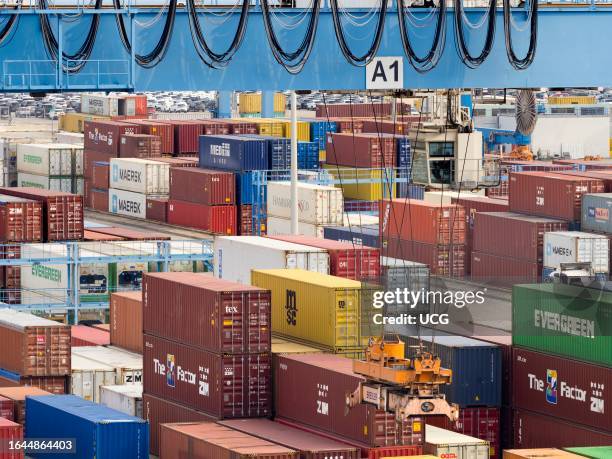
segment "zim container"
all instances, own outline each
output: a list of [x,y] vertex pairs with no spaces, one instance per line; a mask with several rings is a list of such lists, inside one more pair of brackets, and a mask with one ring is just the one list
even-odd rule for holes
[[598,194],[583,195],[582,208],[581,230],[588,231],[600,232],[608,234],[612,234],[612,193],[600,193]]
[[236,203],[236,195],[235,191],[236,185],[234,174],[226,172],[217,171],[195,168],[170,168],[170,198],[174,200],[178,200],[203,204],[211,206],[216,205],[227,205]]
[[136,353],[142,354],[143,350],[142,311],[142,294],[139,290],[135,292],[116,292],[111,294],[109,315],[110,319],[110,340],[113,345]]
[[271,415],[271,359],[269,353],[224,355],[184,345],[177,342],[144,334],[144,391],[148,393],[183,404],[221,419],[251,417],[265,417]]
[[237,232],[237,207],[234,205],[216,206],[212,206],[172,199],[168,200],[168,223],[170,224],[188,227],[217,234],[226,235],[235,235]]
[[43,234],[42,220],[43,212],[41,203],[36,201],[7,195],[0,195],[0,243],[13,242],[37,242],[42,240]]
[[153,273],[145,275],[143,282],[143,300],[144,332],[150,334],[176,340],[182,343],[216,352],[233,354],[269,352],[270,348],[270,291],[268,290],[218,279],[206,274],[184,273]]
[[[26,438],[64,439],[65,438],[74,438],[74,452],[65,456],[80,459],[123,459],[148,458],[149,427],[147,422],[142,419],[127,415],[98,404],[93,403],[72,395],[36,396],[26,398]],[[30,453],[31,457],[46,457],[46,452]]]
[[26,402],[25,404],[26,397],[42,395],[44,396],[52,394],[36,387],[26,386],[22,386],[20,387],[0,387],[0,396],[13,401],[14,411],[13,420],[18,423],[23,425],[26,420]]
[[309,345],[339,352],[359,348],[361,344],[360,335],[360,297],[361,283],[353,280],[297,269],[270,269],[266,270],[252,270],[251,284],[271,291],[271,300],[272,332],[277,335],[302,342]]
[[142,383],[142,374],[143,364],[142,355],[130,352],[111,346],[106,347],[102,346],[82,346],[73,349],[73,354],[83,357],[96,362],[105,364],[115,369],[115,382],[112,384],[137,384]]
[[269,170],[268,152],[266,140],[237,136],[208,136],[204,135],[199,137],[199,160],[201,168],[219,169],[232,171],[255,170]]
[[328,135],[326,149],[326,163],[349,167],[368,168],[391,168],[395,167],[397,151],[397,144],[395,139],[391,136],[380,136],[376,134],[367,134],[337,133]]

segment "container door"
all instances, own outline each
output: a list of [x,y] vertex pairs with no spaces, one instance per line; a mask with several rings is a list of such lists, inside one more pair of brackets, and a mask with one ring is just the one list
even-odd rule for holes
[[309,262],[309,270],[317,272],[323,274],[329,274],[329,257],[328,253],[324,252],[313,252],[309,254],[310,259]]
[[74,164],[73,170],[73,174],[79,176],[80,176],[84,175],[83,170],[83,150],[80,148],[76,148],[73,152],[74,157],[73,160],[73,166]]
[[335,328],[334,326],[335,337],[334,341],[337,348],[349,348],[361,346],[360,340],[359,291],[354,289],[337,289],[335,292]]
[[60,175],[69,176],[73,174],[73,149],[61,149],[60,152],[61,170]]
[[61,150],[53,149],[49,149],[48,151],[40,154],[47,154],[49,163],[48,164],[48,175],[62,175],[62,166],[61,162],[62,162]]

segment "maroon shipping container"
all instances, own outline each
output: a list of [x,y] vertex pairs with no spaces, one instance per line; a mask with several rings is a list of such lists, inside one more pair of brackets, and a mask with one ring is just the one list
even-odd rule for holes
[[13,418],[15,422],[23,425],[25,422],[25,400],[26,396],[47,396],[52,394],[36,387],[19,386],[17,387],[0,387],[0,396],[12,400],[14,404],[14,413]]
[[236,182],[234,173],[194,168],[174,168],[170,167],[170,199],[198,203],[210,206],[219,205],[235,204],[235,192]]
[[11,420],[15,419],[14,418],[14,401],[5,397],[0,396],[0,418]]
[[15,449],[11,449],[11,445],[20,444],[23,440],[23,426],[16,423],[11,420],[0,417],[0,458],[5,459],[23,459],[24,455],[23,451],[17,447]]
[[160,140],[162,154],[172,154],[174,151],[174,129],[172,125],[161,121],[151,120],[132,120],[133,123],[141,127],[141,132],[153,136],[158,136]]
[[171,125],[174,132],[174,154],[197,153],[199,150],[199,136],[203,134],[203,126],[201,122],[189,120],[170,120],[162,122]]
[[[202,120],[197,122],[202,125],[202,135],[225,135],[230,134],[230,126],[227,122],[220,120]],[[199,145],[196,147],[199,148]]]
[[537,262],[528,260],[494,255],[482,252],[473,251],[471,263],[471,278],[475,281],[503,287],[510,287],[516,284],[538,282],[541,278],[543,265]]
[[120,237],[126,240],[170,240],[170,236],[162,233],[157,233],[149,231],[145,232],[123,227],[98,227],[100,228],[90,229],[90,231],[101,234]]
[[[211,352],[150,335],[144,334],[143,372],[144,392],[187,405],[221,419],[270,416],[272,408],[271,379],[271,358],[270,353],[225,355]],[[145,318],[148,313],[145,309]]]
[[73,325],[71,328],[71,347],[80,346],[95,346],[110,345],[110,333],[107,331],[100,330],[84,325]]
[[612,386],[612,368],[600,366],[514,347],[513,352],[512,386],[513,390],[513,406],[518,409],[525,409],[578,424],[587,425],[600,430],[612,432],[612,416],[604,409],[612,405],[610,390]]
[[137,134],[142,133],[142,127],[136,124],[118,121],[84,121],[84,149],[96,151],[104,153],[111,154],[116,157],[119,153],[121,136],[125,134]]
[[107,189],[91,189],[89,193],[90,193],[90,204],[92,209],[102,212],[109,212],[109,198]]
[[[6,266],[0,269],[2,286],[5,289],[2,293],[2,301],[9,304],[19,304],[21,301],[21,266]],[[17,244],[18,245],[4,245],[1,249],[0,258],[7,259],[21,258],[21,246]]]
[[394,238],[387,238],[386,235],[383,239],[383,246],[382,253],[384,256],[423,263],[429,266],[432,275],[436,275],[452,277],[464,277],[466,273],[466,248],[464,244],[454,244],[450,245],[436,244],[430,244],[414,241],[410,241]]
[[168,223],[197,229],[210,232],[214,234],[229,235],[237,235],[237,208],[235,205],[217,206],[213,206],[171,199],[168,206]]
[[324,249],[329,253],[330,261],[330,274],[335,276],[358,280],[379,278],[381,272],[380,261],[380,250],[378,249],[365,246],[355,246],[350,243],[343,242],[301,235],[297,236],[289,235],[268,236],[273,239]]
[[25,386],[38,388],[53,394],[59,395],[68,393],[68,384],[70,376],[21,376],[16,379],[8,378],[0,376],[0,387],[6,387]]
[[162,151],[161,140],[159,136],[147,134],[127,134],[121,136],[119,152],[119,157],[124,158],[132,157],[135,158],[155,158],[161,156]]
[[269,352],[271,340],[270,333],[270,291],[255,287],[215,278],[210,275],[184,272],[144,274],[143,289],[144,333],[167,337],[189,345],[227,354],[256,353]]
[[414,417],[403,423],[397,423],[393,414],[378,410],[370,405],[358,405],[345,414],[346,394],[354,391],[363,378],[353,373],[351,359],[329,354],[283,354],[275,356],[275,405],[277,418],[284,419],[363,444],[369,446],[423,445],[424,436],[424,422],[422,418]]
[[[342,133],[353,133],[357,134],[359,133],[363,133],[364,120],[350,117],[344,118],[334,118],[330,119],[331,122],[335,122],[337,125],[337,132]],[[327,121],[327,118],[320,120],[323,121]]]
[[518,258],[536,263],[543,263],[543,241],[545,232],[568,231],[568,223],[564,221],[541,217],[530,216],[507,212],[480,212],[475,214],[473,233],[473,251],[512,258]]
[[167,221],[168,198],[147,198],[146,203],[146,219],[166,223]]
[[197,158],[183,158],[159,157],[154,160],[158,162],[163,162],[168,164],[172,167],[192,167],[197,168],[199,161]]
[[514,448],[557,448],[591,446],[607,446],[612,445],[612,432],[605,432],[577,424],[563,421],[551,416],[546,416],[523,410],[514,410],[513,418],[514,440]]
[[5,195],[0,195],[0,243],[13,242],[41,242],[43,235],[42,221],[43,213],[42,204],[38,201]]
[[227,125],[229,130],[229,134],[259,134],[259,127],[257,123],[244,121],[234,120],[229,120],[229,119],[222,122]]
[[190,422],[213,421],[215,418],[185,406],[178,404],[144,393],[143,396],[143,417],[149,422],[150,440],[150,454],[159,455],[159,446],[160,424],[182,422]]
[[466,240],[466,215],[464,207],[452,204],[448,205],[435,204],[418,200],[392,199],[394,200],[381,200],[381,206],[379,224],[380,234],[386,238],[398,237],[405,240],[412,240],[432,244],[464,244]]
[[230,428],[262,439],[266,439],[280,445],[296,450],[300,452],[300,459],[329,459],[327,458],[360,459],[361,453],[359,449],[340,442],[323,437],[309,432],[305,432],[288,425],[266,419],[242,419],[238,420],[224,420],[217,423]]
[[349,167],[374,168],[386,168],[395,167],[397,146],[397,139],[390,136],[379,136],[375,134],[370,134],[334,133],[327,136],[326,153],[326,163]]
[[563,175],[567,175],[579,177],[583,177],[601,180],[604,184],[604,189],[606,193],[612,192],[612,169],[608,169],[600,170],[594,169],[596,170],[576,171],[566,171],[562,172]]
[[89,230],[85,229],[84,232],[84,241],[123,241],[127,239],[115,236],[106,235]]
[[98,162],[106,163],[110,163],[111,158],[118,156],[116,154],[112,154],[90,150],[84,150],[84,176],[87,180],[93,178],[94,164]]
[[142,292],[138,291],[128,291],[124,292],[116,292],[111,294],[109,315],[110,319],[110,340],[113,345],[139,354],[143,354],[143,331]]
[[238,235],[254,235],[253,227],[252,205],[243,204],[238,206]]
[[[328,117],[382,117],[391,115],[392,111],[392,104],[380,102],[368,102],[366,103],[352,103],[322,104],[316,106],[316,116],[325,118]],[[410,105],[399,101],[396,105],[396,114],[400,114],[411,113]]]
[[601,180],[570,176],[546,172],[520,172],[522,173],[510,173],[509,196],[510,211],[558,218],[570,221],[579,221],[581,217],[581,199],[583,194],[592,193],[600,193],[604,191],[604,185]]
[[110,178],[110,162],[93,162],[93,169],[91,177],[91,187],[98,189],[103,189],[107,190],[109,188]]
[[509,172],[526,172],[530,171],[553,172],[565,171],[574,169],[571,165],[556,164],[554,161],[533,161],[504,158],[500,158],[500,165],[504,167]]
[[555,164],[564,165],[568,165],[574,168],[582,170],[612,170],[612,160],[608,158],[596,160],[572,159],[554,159],[552,162]]
[[42,202],[43,210],[44,241],[48,242],[55,241],[78,240],[83,239],[83,220],[84,216],[83,197],[79,195],[57,191],[43,190],[35,188],[21,187],[17,188],[0,188],[0,193],[38,201]]
[[419,121],[419,116],[412,117],[405,117],[400,121],[394,122],[394,121],[378,119],[366,120],[363,121],[363,133],[388,134],[397,136],[406,135],[408,134],[412,123]]

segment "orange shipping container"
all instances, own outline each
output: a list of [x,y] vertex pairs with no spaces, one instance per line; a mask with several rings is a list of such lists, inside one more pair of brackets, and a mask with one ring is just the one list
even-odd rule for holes
[[54,395],[36,387],[24,386],[17,387],[4,387],[0,388],[0,396],[14,401],[14,421],[23,425],[25,421],[25,400],[26,396],[41,396]]
[[134,352],[141,354],[143,353],[143,333],[142,324],[143,320],[142,311],[142,294],[139,290],[132,292],[120,292],[111,294],[110,309],[110,340],[112,345]]

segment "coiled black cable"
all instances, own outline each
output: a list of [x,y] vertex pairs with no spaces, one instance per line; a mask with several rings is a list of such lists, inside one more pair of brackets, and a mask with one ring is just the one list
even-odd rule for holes
[[532,63],[535,57],[537,44],[538,20],[537,16],[538,12],[538,0],[531,0],[529,15],[530,15],[530,40],[528,50],[524,58],[520,59],[516,56],[512,43],[511,28],[511,12],[510,0],[503,0],[504,14],[504,29],[507,55],[510,63],[516,70],[523,70],[529,67]]
[[302,70],[308,59],[311,53],[314,43],[318,26],[320,7],[320,0],[313,0],[308,25],[302,41],[295,51],[289,52],[283,49],[277,38],[273,28],[268,0],[261,0],[262,16],[265,30],[273,55],[277,62],[283,66],[290,74],[297,74]]
[[437,65],[445,47],[446,35],[446,5],[444,0],[440,0],[440,4],[438,8],[436,28],[431,48],[425,57],[421,57],[417,56],[410,42],[405,23],[405,0],[398,0],[398,20],[401,40],[406,54],[411,64],[417,72],[422,73],[428,72]]
[[[4,25],[0,31],[0,45],[2,45],[9,36],[13,29],[17,25],[20,14],[12,14],[9,18]],[[19,0],[16,5],[14,9],[17,10],[21,8],[22,4],[22,0]]]
[[471,55],[465,42],[464,26],[463,14],[464,16],[463,0],[454,0],[455,8],[454,14],[455,20],[455,30],[457,49],[459,56],[464,64],[470,68],[474,69],[481,65],[489,55],[493,47],[496,27],[496,6],[497,0],[490,0],[489,7],[487,14],[488,19],[487,32],[484,45],[480,54],[475,57]]
[[339,45],[344,56],[352,65],[359,66],[364,66],[370,63],[377,53],[381,42],[384,29],[387,7],[387,0],[380,0],[380,5],[378,14],[379,16],[375,34],[373,41],[368,51],[360,56],[356,56],[350,49],[345,38],[339,14],[338,0],[330,0],[330,4],[336,37]]

